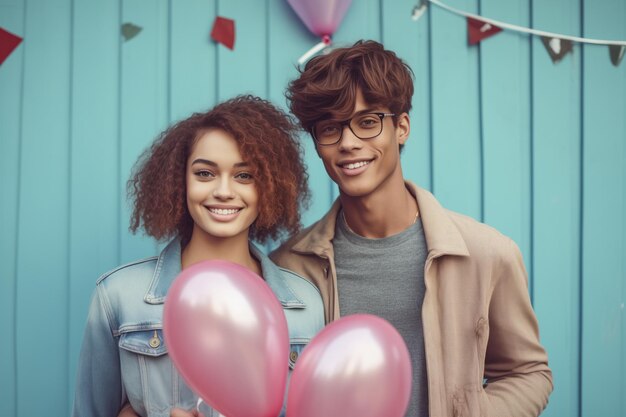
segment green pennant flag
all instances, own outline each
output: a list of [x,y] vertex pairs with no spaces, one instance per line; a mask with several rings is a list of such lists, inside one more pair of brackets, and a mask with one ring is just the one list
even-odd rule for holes
[[622,59],[624,56],[626,50],[626,46],[622,45],[609,45],[609,52],[611,61],[613,65],[617,67],[620,63]]
[[121,27],[121,33],[124,38],[125,42],[135,37],[142,29],[142,28],[138,26],[131,23],[124,23]]

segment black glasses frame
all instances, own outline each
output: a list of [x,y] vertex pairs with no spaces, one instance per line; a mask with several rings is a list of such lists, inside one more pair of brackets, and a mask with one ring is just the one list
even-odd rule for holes
[[[382,133],[384,126],[383,119],[386,117],[393,117],[397,115],[395,113],[373,112],[368,112],[351,117],[351,118],[341,122],[336,122],[340,127],[340,134],[338,138],[335,142],[329,143],[321,143],[317,138],[315,134],[315,126],[311,127],[310,133],[316,143],[321,146],[329,146],[334,145],[340,142],[343,136],[344,129],[346,125],[354,135],[361,140],[365,140],[372,139],[378,136]],[[375,115],[380,118],[381,124],[380,131],[376,134],[372,136],[364,137],[359,136],[352,128],[351,124],[352,120],[356,117],[361,117],[366,115]]]

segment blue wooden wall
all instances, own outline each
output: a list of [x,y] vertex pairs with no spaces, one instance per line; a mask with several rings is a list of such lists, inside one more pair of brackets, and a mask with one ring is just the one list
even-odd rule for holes
[[[284,0],[0,0],[0,26],[26,39],[0,67],[0,399],[0,416],[68,415],[72,403],[75,367],[90,294],[98,275],[122,262],[156,253],[158,246],[145,237],[129,235],[125,183],[140,151],[169,123],[242,92],[254,93],[284,105],[283,91],[287,81],[296,75],[295,60],[316,42]],[[334,39],[340,45],[364,38],[380,40],[406,60],[416,73],[412,134],[403,154],[405,176],[434,192],[444,205],[489,223],[512,237],[521,247],[530,275],[529,287],[539,319],[542,340],[548,350],[556,387],[544,416],[594,416],[615,417],[626,416],[626,117],[626,59],[619,68],[610,64],[607,47],[578,45],[561,63],[553,65],[540,40],[507,31],[474,47],[467,47],[465,20],[433,6],[418,23],[409,19],[414,0],[355,0]],[[451,6],[520,25],[579,36],[626,40],[626,0],[587,1],[577,0],[447,0]],[[308,138],[304,137],[315,202],[305,216],[307,225],[326,211],[337,191],[329,182]],[[216,15],[234,18],[238,29],[234,52],[207,40]],[[125,43],[120,35],[120,24],[128,22],[143,27],[141,34]]]

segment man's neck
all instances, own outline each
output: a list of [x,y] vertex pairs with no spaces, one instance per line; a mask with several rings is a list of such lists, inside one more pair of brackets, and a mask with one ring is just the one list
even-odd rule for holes
[[341,193],[340,198],[344,215],[349,228],[359,235],[368,238],[382,238],[394,235],[403,231],[414,224],[419,214],[416,200],[406,187],[401,177],[401,181],[396,181],[384,188],[362,197],[352,197]]

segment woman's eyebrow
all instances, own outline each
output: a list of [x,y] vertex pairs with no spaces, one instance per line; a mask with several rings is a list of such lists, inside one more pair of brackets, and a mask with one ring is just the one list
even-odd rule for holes
[[[191,165],[198,164],[196,163],[208,165],[215,167],[218,167],[218,164],[215,162],[210,160],[199,158],[194,160],[191,164]],[[233,167],[237,168],[242,167],[248,167],[250,163],[244,162],[238,162],[233,165]]]
[[193,160],[192,165],[199,163],[200,163],[216,167],[218,166],[217,163],[216,163],[212,161],[200,158]]

